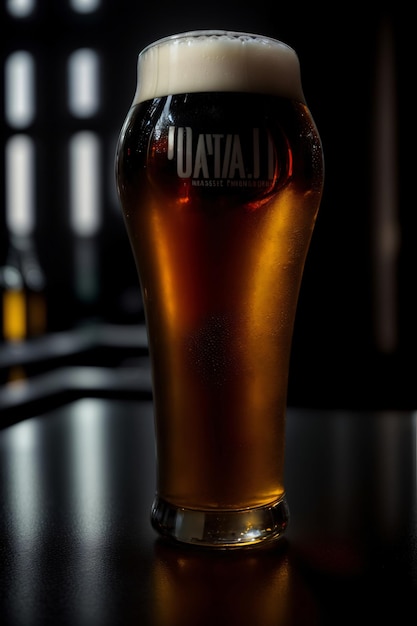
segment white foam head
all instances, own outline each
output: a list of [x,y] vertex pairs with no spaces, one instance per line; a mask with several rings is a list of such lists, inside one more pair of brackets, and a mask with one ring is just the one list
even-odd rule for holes
[[245,33],[214,30],[202,30],[183,33],[160,39],[143,50],[138,56],[138,82],[133,104],[170,94],[205,92],[249,92],[276,95],[304,102],[300,73],[299,60],[294,50],[284,43],[266,36]]

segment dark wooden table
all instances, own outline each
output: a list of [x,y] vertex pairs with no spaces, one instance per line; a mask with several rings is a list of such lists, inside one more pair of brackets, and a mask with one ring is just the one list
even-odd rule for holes
[[[0,450],[0,623],[4,626],[202,626],[207,624],[253,626],[366,624],[417,624],[417,412],[288,409],[286,479],[291,521],[286,538],[272,550],[215,552],[171,546],[158,539],[148,522],[155,478],[152,400],[146,389],[144,372],[135,364],[127,377],[109,368],[65,367],[66,390],[58,394],[60,368],[48,373],[51,396],[20,390],[21,408],[4,392]],[[135,394],[135,372],[141,381]]]

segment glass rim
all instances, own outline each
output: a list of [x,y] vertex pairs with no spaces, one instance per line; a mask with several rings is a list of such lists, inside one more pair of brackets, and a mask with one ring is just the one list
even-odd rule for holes
[[148,44],[140,51],[139,56],[145,55],[147,51],[151,49],[172,41],[192,38],[196,39],[206,37],[224,37],[237,40],[239,39],[246,40],[256,40],[262,43],[270,43],[268,44],[283,46],[294,52],[296,51],[289,45],[281,40],[271,36],[263,34],[236,30],[218,29],[194,29],[196,30],[185,31],[176,33],[159,38]]

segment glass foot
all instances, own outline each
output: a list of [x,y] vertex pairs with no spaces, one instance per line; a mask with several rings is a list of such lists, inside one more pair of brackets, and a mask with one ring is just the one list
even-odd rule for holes
[[178,542],[204,547],[221,549],[259,547],[275,541],[283,535],[287,527],[289,519],[289,510],[285,496],[277,501],[266,506],[251,509],[231,510],[217,510],[203,511],[176,507],[168,502],[156,496],[151,510],[151,520],[153,528],[161,535]]

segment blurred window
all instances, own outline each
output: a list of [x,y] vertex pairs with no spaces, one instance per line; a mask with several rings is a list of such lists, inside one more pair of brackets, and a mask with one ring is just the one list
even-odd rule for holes
[[99,106],[99,59],[98,55],[94,50],[88,49],[78,49],[71,54],[68,61],[68,103],[70,112],[75,116],[81,118],[87,118],[92,116],[97,113]]
[[99,193],[100,186],[99,179],[99,170],[100,154],[98,137],[94,133],[87,131],[74,134],[70,141],[69,148],[70,157],[69,161],[70,167],[70,222],[74,233],[79,236],[94,236],[99,229],[101,217],[99,209],[100,202]]
[[33,140],[29,136],[22,134],[16,134],[9,139],[6,145],[6,224],[10,233],[17,236],[29,236],[33,232],[35,214],[34,207],[35,190],[34,185],[34,164],[35,160]]
[[6,9],[10,15],[16,18],[23,18],[27,17],[32,14],[35,8],[36,4],[35,0],[6,0]]
[[95,11],[99,8],[101,3],[100,0],[70,0],[70,5],[72,9],[76,12],[81,13],[90,13]]
[[12,127],[18,129],[24,128],[31,124],[35,115],[35,95],[34,91],[35,79],[35,72],[33,56],[28,51],[16,51],[7,58],[5,65],[5,115],[7,123]]

